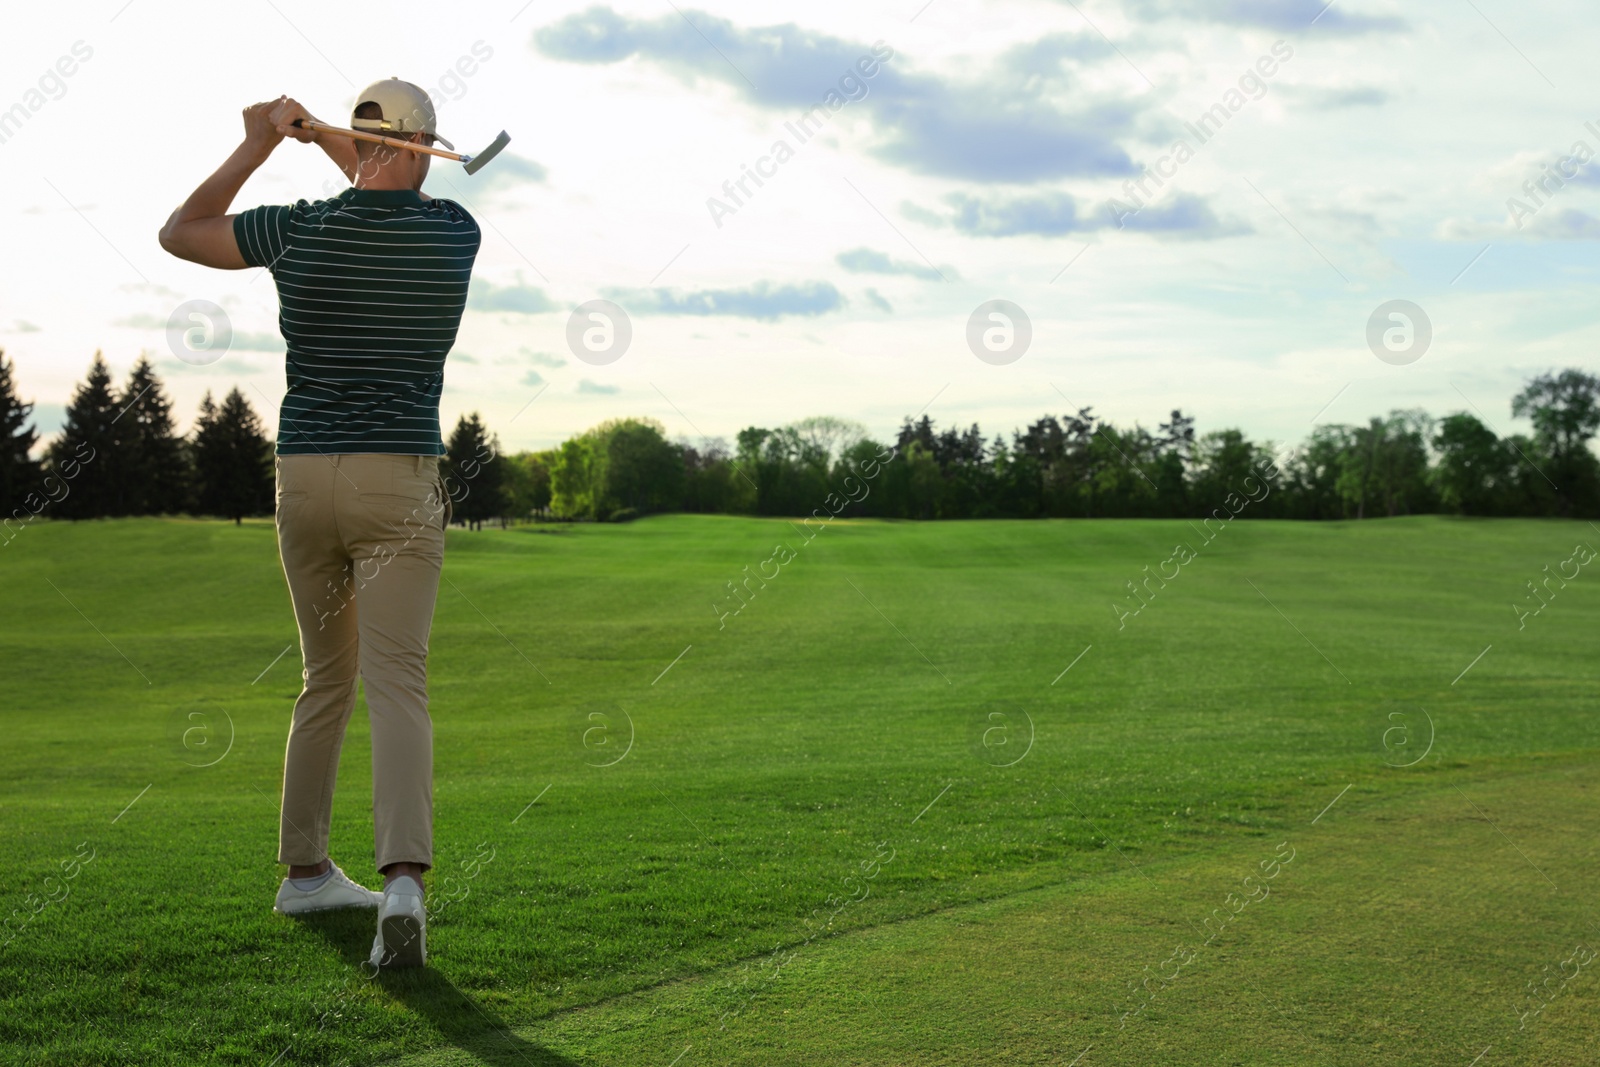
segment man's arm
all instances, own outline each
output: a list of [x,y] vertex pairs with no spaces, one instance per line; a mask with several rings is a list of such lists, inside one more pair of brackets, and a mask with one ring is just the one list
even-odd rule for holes
[[233,233],[233,216],[227,212],[242,185],[267,158],[286,135],[303,142],[317,142],[337,166],[353,179],[356,169],[355,145],[348,138],[326,137],[290,125],[295,119],[311,117],[301,105],[285,96],[277,100],[257,104],[244,109],[245,138],[225,162],[188,197],[163,226],[158,237],[163,248],[179,258],[221,269],[243,269],[247,266]]
[[355,142],[352,138],[320,132],[307,131],[292,125],[295,120],[301,118],[318,121],[295,102],[290,100],[291,110],[278,118],[280,132],[303,142],[317,144],[353,185],[356,178],[359,164]]

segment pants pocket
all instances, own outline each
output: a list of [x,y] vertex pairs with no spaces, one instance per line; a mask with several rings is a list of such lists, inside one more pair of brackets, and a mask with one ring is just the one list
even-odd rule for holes
[[275,521],[281,521],[286,511],[295,505],[307,499],[308,495],[305,491],[295,490],[285,490],[280,487],[275,496],[275,508],[274,513]]
[[445,487],[443,477],[435,484],[442,506],[441,510],[442,516],[441,529],[447,529],[453,518],[453,503]]

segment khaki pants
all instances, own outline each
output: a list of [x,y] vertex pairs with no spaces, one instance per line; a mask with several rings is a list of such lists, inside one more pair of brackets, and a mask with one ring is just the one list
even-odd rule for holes
[[313,866],[327,856],[332,801],[341,746],[355,701],[357,673],[364,682],[371,727],[376,862],[380,869],[398,861],[432,866],[432,728],[427,705],[426,660],[449,513],[448,499],[441,486],[437,458],[394,454],[278,456],[276,523],[281,557],[298,625],[304,664],[304,687],[295,704],[286,750],[278,862]]

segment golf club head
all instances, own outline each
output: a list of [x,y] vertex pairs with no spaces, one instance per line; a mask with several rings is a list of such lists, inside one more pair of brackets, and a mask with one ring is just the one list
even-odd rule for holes
[[510,141],[509,135],[505,131],[501,131],[491,144],[481,152],[471,157],[464,165],[465,172],[470,175],[474,174],[495,157]]

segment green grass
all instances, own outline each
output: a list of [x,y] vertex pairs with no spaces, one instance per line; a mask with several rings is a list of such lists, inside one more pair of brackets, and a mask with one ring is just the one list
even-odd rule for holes
[[[1600,874],[1600,820],[1590,764],[1563,764],[1487,783],[1405,790],[1398,798],[1357,786],[1316,826],[1314,808],[1278,839],[1056,884],[861,931],[545,1020],[519,1030],[402,1061],[408,1067],[517,1062],[516,1049],[558,1048],[579,1063],[667,1063],[687,1049],[682,1063],[973,1064],[1120,1064],[1467,1064],[1489,1047],[1481,1063],[1588,1063],[1600,1056],[1591,1021],[1600,1006],[1600,978],[1571,961],[1575,943],[1598,946],[1587,889]],[[1212,942],[1192,931],[1282,840],[1295,857]],[[1521,1027],[1517,993],[1551,973],[1548,1009]],[[1175,978],[1167,988],[1151,978],[1151,999],[1142,1015],[1123,1016],[1141,1002],[1127,987],[1153,972]],[[757,992],[734,1017],[726,1015],[729,988]],[[1474,803],[1517,839],[1514,848],[1473,810]],[[1554,891],[1528,862],[1571,880]],[[1170,964],[1180,943],[1190,963]]]
[[[1240,523],[1203,547],[1187,523],[1133,521],[906,524],[838,521],[808,544],[783,521],[669,516],[630,525],[451,533],[432,645],[437,868],[429,970],[364,980],[369,920],[348,914],[295,922],[270,913],[282,750],[299,663],[289,610],[270,525],[148,521],[34,525],[0,552],[7,773],[0,780],[0,916],[19,910],[83,841],[96,855],[0,954],[0,1042],[6,1063],[638,1063],[779,1062],[1032,1063],[1134,1063],[1471,1062],[1574,1062],[1593,1058],[1587,970],[1524,1032],[1512,1006],[1590,930],[1596,820],[1583,785],[1600,765],[1593,645],[1600,609],[1587,569],[1520,632],[1512,606],[1526,582],[1600,536],[1583,523],[1419,519],[1351,524]],[[1128,989],[1284,839],[1301,850],[1282,878],[1141,1017],[1118,1029]],[[333,856],[372,883],[367,723],[357,708],[336,801]],[[1199,556],[1120,632],[1109,603],[1182,539]],[[721,631],[711,603],[782,541],[797,557]]]

